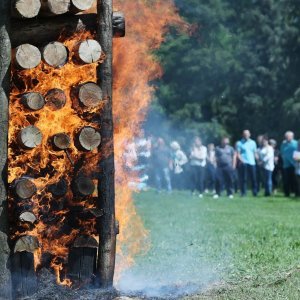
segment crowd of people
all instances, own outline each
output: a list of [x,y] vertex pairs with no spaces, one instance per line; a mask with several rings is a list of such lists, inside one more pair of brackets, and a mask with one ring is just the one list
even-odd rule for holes
[[251,186],[253,196],[257,196],[262,189],[265,196],[270,196],[282,187],[286,198],[291,195],[300,196],[300,143],[294,139],[294,133],[290,131],[286,132],[283,141],[279,146],[274,139],[269,139],[267,135],[259,135],[256,140],[251,139],[251,134],[249,130],[244,130],[241,139],[232,145],[228,137],[223,137],[217,146],[211,143],[205,146],[199,136],[195,137],[190,145],[182,147],[179,142],[174,140],[169,144],[162,138],[147,138],[143,132],[136,140],[128,144],[124,157],[128,169],[139,174],[138,180],[130,183],[137,188],[144,189],[151,185],[159,192],[165,190],[170,193],[175,189],[180,190],[190,190],[192,194],[202,198],[204,194],[210,192],[214,198],[218,198],[226,191],[227,197],[232,198],[239,192],[242,197],[247,195],[247,189]]

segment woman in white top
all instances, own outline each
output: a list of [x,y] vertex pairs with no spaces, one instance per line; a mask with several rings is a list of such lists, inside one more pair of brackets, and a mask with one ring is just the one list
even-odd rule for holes
[[275,166],[274,159],[274,149],[269,143],[269,139],[265,136],[264,135],[262,142],[262,147],[259,152],[259,158],[261,162],[262,166],[264,170],[265,194],[265,196],[270,196],[272,193],[272,187],[273,189],[272,182],[272,174],[274,170]]
[[202,141],[199,137],[195,137],[191,148],[190,155],[190,162],[191,182],[191,186],[192,192],[198,191],[199,193],[199,197],[201,198],[203,197],[204,187],[205,174],[205,170],[207,159],[207,149],[203,144],[202,146]]

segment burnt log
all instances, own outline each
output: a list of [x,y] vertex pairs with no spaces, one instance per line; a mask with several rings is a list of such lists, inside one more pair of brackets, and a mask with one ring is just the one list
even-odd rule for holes
[[81,236],[76,238],[71,248],[69,253],[68,264],[68,276],[77,284],[83,283],[88,284],[92,282],[95,276],[96,268],[96,262],[98,243],[93,237],[87,236]]
[[63,90],[55,88],[50,90],[49,90],[45,97],[46,104],[50,109],[55,111],[60,109],[64,107],[66,103],[66,96]]
[[56,148],[60,150],[65,150],[69,148],[71,144],[71,139],[67,134],[63,133],[59,133],[59,134],[54,135],[53,140],[53,142]]
[[75,51],[77,60],[78,61],[84,64],[88,64],[96,62],[100,59],[102,52],[102,50],[100,44],[95,40],[89,39],[79,43]]
[[15,185],[15,192],[17,196],[21,199],[28,199],[32,197],[37,191],[37,187],[36,186],[31,180],[23,178],[23,179],[18,180]]
[[34,224],[37,220],[37,219],[34,213],[30,211],[23,211],[23,212],[19,214],[18,218],[20,222],[24,222]]
[[34,68],[40,64],[41,60],[41,54],[38,48],[30,44],[23,44],[19,46],[13,51],[13,58],[16,66],[21,69],[30,69]]
[[42,134],[40,130],[36,127],[31,125],[25,128],[24,128],[19,132],[17,140],[20,145],[25,148],[32,149],[38,146],[42,143]]
[[[71,35],[80,30],[85,30],[89,31],[94,32],[97,25],[97,14],[88,14],[84,15],[65,15],[56,17],[55,22],[51,19],[47,18],[29,19],[24,22],[25,26],[19,31],[20,23],[14,20],[12,23],[11,39],[13,47],[16,47],[22,44],[26,43],[30,43],[41,46],[46,44],[51,40],[56,41],[60,36],[63,28],[65,33],[68,35]],[[120,13],[116,12],[113,16],[114,37],[120,37],[126,32],[120,33],[120,31],[122,26],[120,22]]]
[[41,3],[40,0],[16,0],[12,1],[12,16],[19,18],[32,18],[36,17],[39,13],[41,7]]
[[113,35],[112,8],[113,10],[112,0],[97,0],[97,7],[99,22],[97,30],[97,38],[106,56],[104,63],[99,66],[98,75],[99,85],[103,92],[103,97],[106,101],[102,111],[100,124],[102,141],[100,148],[100,153],[106,154],[101,157],[100,165],[100,169],[98,181],[98,194],[97,205],[99,209],[103,210],[103,216],[97,220],[97,227],[101,242],[99,243],[98,254],[97,274],[98,278],[97,283],[104,288],[111,288],[113,284],[114,271],[115,267],[116,243],[115,216],[115,172],[114,161],[113,132],[112,99],[112,44]]
[[102,101],[103,94],[101,88],[96,84],[92,82],[88,82],[88,83],[83,84],[78,87],[78,98],[80,103],[84,106],[89,108],[93,108],[98,106]]
[[28,109],[35,111],[39,110],[43,108],[45,104],[45,100],[43,96],[39,93],[35,92],[29,92],[31,93],[27,93],[22,96],[21,101]]
[[7,185],[8,180],[7,177],[7,147],[8,143],[7,139],[8,135],[8,109],[10,86],[10,69],[11,57],[10,26],[10,19],[11,0],[1,0],[0,11],[0,80],[0,156],[0,209],[1,213],[0,222],[0,299],[11,299],[11,272],[9,266],[9,257],[10,249],[8,243],[8,235],[9,231],[8,218],[7,191],[8,186]]
[[37,288],[37,279],[34,268],[34,253],[39,247],[39,243],[36,237],[30,236],[22,236],[16,243],[14,249],[14,253],[11,260],[12,272],[13,294],[13,299],[21,299],[28,298],[36,292]]
[[70,9],[70,0],[41,0],[41,5],[42,3],[41,10],[41,15],[48,16],[59,15],[67,13]]
[[82,128],[79,134],[79,141],[80,145],[84,150],[91,151],[95,149],[100,145],[101,141],[101,136],[99,132],[95,129],[92,127],[86,127]]
[[91,8],[94,2],[94,0],[71,0],[71,7],[70,11],[74,13],[82,12],[83,11],[87,10]]
[[56,42],[52,42],[45,46],[42,52],[44,61],[49,65],[56,68],[59,68],[66,64],[68,59],[68,51],[64,44],[54,41]]
[[68,184],[66,180],[65,179],[61,179],[60,181],[56,183],[49,186],[48,189],[51,194],[56,197],[62,197],[66,195],[68,190]]
[[77,195],[82,197],[89,196],[93,194],[95,190],[95,185],[93,181],[89,178],[81,176],[81,177],[76,178],[73,183],[73,192]]

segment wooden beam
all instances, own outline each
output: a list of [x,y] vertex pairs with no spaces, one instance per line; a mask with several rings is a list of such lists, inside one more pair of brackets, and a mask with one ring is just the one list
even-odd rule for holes
[[100,171],[98,189],[98,208],[103,210],[103,216],[98,219],[98,228],[100,237],[97,272],[99,285],[103,288],[111,288],[113,284],[114,271],[115,265],[116,242],[115,223],[115,175],[114,158],[113,135],[112,95],[112,81],[113,77],[112,70],[112,47],[113,31],[112,16],[113,12],[112,0],[98,0],[97,4],[98,18],[97,38],[106,56],[105,62],[99,66],[98,73],[99,84],[103,92],[103,99],[106,101],[101,116],[100,124],[102,141],[100,148],[100,153],[106,154],[102,157],[100,164]]
[[0,237],[0,299],[11,299],[11,274],[8,265],[10,251],[8,243],[8,218],[7,195],[7,154],[8,156],[7,148],[8,142],[7,138],[8,134],[8,103],[10,87],[10,73],[11,51],[11,44],[9,35],[10,27],[10,8],[11,0],[1,0],[0,7],[0,84],[0,159]]
[[[12,20],[11,43],[14,48],[25,43],[30,43],[37,46],[43,46],[51,41],[54,41],[58,39],[63,29],[67,34],[71,35],[79,29],[84,29],[94,31],[97,25],[97,14],[84,14],[82,15],[67,15],[57,16],[54,18],[41,18],[18,20]],[[125,34],[125,22],[123,14],[119,12],[115,12],[113,15],[113,29],[114,37],[123,37]],[[20,30],[20,26],[22,26],[22,30]]]

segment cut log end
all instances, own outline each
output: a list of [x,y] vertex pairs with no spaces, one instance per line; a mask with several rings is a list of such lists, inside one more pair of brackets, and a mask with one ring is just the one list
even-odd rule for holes
[[80,103],[87,107],[92,108],[97,106],[102,102],[103,94],[101,88],[96,84],[91,82],[81,85],[79,88],[78,96]]
[[100,45],[96,40],[89,39],[80,43],[78,49],[77,53],[77,57],[82,63],[87,64],[93,63],[98,61],[100,58],[102,53],[102,49]]
[[98,248],[98,243],[96,239],[90,236],[86,235],[83,235],[76,238],[73,244],[73,247],[78,248]]
[[66,180],[65,179],[61,179],[60,181],[54,184],[50,185],[48,189],[52,194],[52,195],[57,197],[61,197],[65,195],[67,195],[66,194],[68,190],[68,184]]
[[74,192],[80,196],[89,196],[93,194],[95,189],[95,186],[92,180],[86,177],[80,177],[74,180]]
[[42,143],[42,134],[40,130],[36,127],[31,125],[21,130],[18,136],[18,141],[19,143],[22,147],[32,149],[38,146]]
[[70,0],[42,0],[42,10],[43,14],[48,15],[59,15],[64,14],[68,12],[70,8]]
[[126,34],[126,24],[124,14],[123,12],[114,12],[113,15],[113,36],[117,38],[122,37],[124,37]]
[[16,17],[25,18],[32,18],[36,17],[39,13],[41,6],[40,0],[15,0],[14,3],[12,11],[12,15]]
[[43,58],[44,60],[47,64],[56,68],[59,68],[66,64],[66,63],[68,59],[68,51],[66,47],[62,43],[58,42],[50,42],[43,50]]
[[37,238],[37,237],[32,236],[28,235],[27,236],[23,236],[18,239],[15,245],[14,249],[14,253],[19,252],[25,252],[23,251],[34,253],[39,247],[39,242]]
[[56,88],[54,89],[49,90],[45,97],[46,103],[47,106],[51,108],[50,109],[55,111],[60,109],[64,107],[66,103],[66,96],[63,90],[57,89]]
[[83,11],[87,10],[91,8],[94,2],[94,0],[71,0],[71,3],[72,11],[77,12]]
[[38,48],[30,44],[23,44],[16,48],[15,53],[15,57],[14,57],[16,65],[20,68],[23,69],[30,69],[34,68],[40,64],[41,60],[41,54]]
[[27,179],[21,179],[21,180],[17,182],[15,189],[16,195],[21,199],[28,199],[32,197],[37,191],[37,189],[35,185],[31,180]]
[[85,127],[80,131],[79,138],[79,142],[80,144],[83,148],[84,149],[88,151],[91,151],[95,149],[100,145],[101,141],[101,137],[100,133],[93,128],[91,127]]
[[39,93],[33,92],[31,92],[24,95],[23,95],[21,100],[26,107],[32,110],[36,111],[41,109],[44,107],[45,103],[44,97]]
[[31,212],[29,211],[24,211],[26,212],[22,212],[19,216],[19,220],[22,222],[26,222],[29,223],[34,224],[37,220],[36,216]]
[[61,150],[65,150],[69,148],[71,144],[71,139],[68,135],[63,133],[58,133],[60,134],[56,134],[53,138],[53,142],[56,148],[60,149]]

